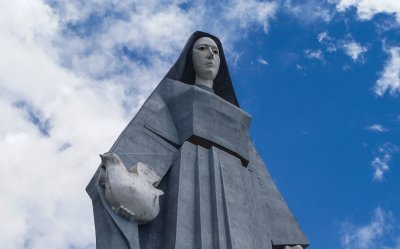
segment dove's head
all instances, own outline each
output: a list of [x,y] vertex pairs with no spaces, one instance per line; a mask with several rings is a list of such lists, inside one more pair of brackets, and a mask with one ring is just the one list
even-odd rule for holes
[[114,153],[110,152],[107,152],[103,154],[98,155],[101,157],[102,162],[102,166],[106,167],[112,165],[122,164],[122,162],[118,155]]

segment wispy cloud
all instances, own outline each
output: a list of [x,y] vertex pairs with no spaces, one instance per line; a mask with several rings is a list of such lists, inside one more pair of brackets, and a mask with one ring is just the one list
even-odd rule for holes
[[350,57],[354,62],[364,62],[365,60],[363,56],[368,50],[367,46],[362,45],[356,41],[352,38],[351,34],[347,34],[345,38],[341,39],[338,39],[329,35],[329,33],[325,31],[318,34],[317,37],[318,42],[323,45],[327,52],[332,53],[339,51],[341,51],[346,55]]
[[328,36],[328,32],[322,32],[318,34],[317,38],[320,43],[326,41],[324,40],[329,40],[331,39],[329,35]]
[[377,0],[373,1],[369,0],[339,0],[336,6],[338,11],[345,11],[353,7],[357,10],[358,19],[359,18],[362,20],[369,20],[379,13],[385,14],[394,15],[400,24],[400,2],[391,0]]
[[319,42],[320,43],[324,45],[327,52],[328,51],[330,53],[336,52],[338,48],[337,49],[338,45],[336,43],[338,42],[327,33],[329,32],[322,32],[317,35],[317,39]]
[[283,10],[290,14],[301,21],[301,23],[305,24],[315,22],[323,22],[327,23],[331,21],[335,14],[334,8],[333,10],[330,3],[325,1],[307,0],[300,3],[290,0],[283,0]]
[[316,59],[322,61],[324,61],[324,57],[322,51],[323,50],[318,49],[314,50],[310,49],[306,49],[304,50],[303,50],[305,57],[309,59]]
[[389,57],[385,65],[383,70],[380,74],[379,78],[376,82],[374,89],[375,94],[379,96],[383,96],[387,91],[393,95],[397,95],[400,91],[400,47],[391,47],[386,50],[389,55]]
[[230,4],[230,10],[238,16],[219,15],[221,9],[212,9],[201,1],[181,7],[182,1],[167,2],[163,1],[69,1],[16,0],[0,2],[0,112],[4,121],[0,127],[0,149],[5,156],[1,157],[2,173],[0,177],[0,189],[7,189],[0,196],[0,211],[2,215],[2,224],[0,228],[0,244],[2,248],[28,249],[47,248],[67,249],[72,248],[95,248],[94,229],[90,200],[84,189],[99,163],[98,154],[107,150],[155,86],[166,73],[180,51],[189,35],[195,30],[206,30],[217,35],[224,40],[225,48],[234,52],[232,44],[243,37],[246,29],[261,28],[267,31],[277,7],[274,3],[235,1]]
[[342,224],[341,233],[341,243],[344,249],[363,249],[384,248],[381,240],[390,229],[393,223],[392,218],[391,212],[385,211],[378,206],[374,211],[371,220],[368,224],[362,225],[355,225],[351,223],[347,222]]
[[277,2],[271,1],[270,2],[266,1],[265,2],[252,0],[235,0],[226,6],[224,13],[226,18],[234,21],[238,21],[241,28],[247,28],[253,24],[261,24],[265,33],[268,33],[269,25],[270,20],[274,18],[279,6]]
[[389,163],[390,163],[392,159],[392,155],[400,151],[398,146],[394,145],[390,143],[385,143],[377,148],[375,152],[374,151],[375,156],[371,163],[371,165],[374,171],[373,176],[373,180],[376,181],[382,181],[384,178],[385,173],[390,170],[390,166]]
[[371,125],[366,127],[367,130],[378,132],[385,132],[390,131],[387,128],[380,124],[373,124]]
[[366,46],[362,46],[360,43],[353,41],[355,40],[352,40],[348,41],[344,41],[343,44],[344,53],[351,57],[354,62],[361,61],[362,57],[362,54],[366,52],[368,50]]
[[268,64],[267,60],[261,57],[258,57],[257,60],[260,64],[264,65],[268,65]]

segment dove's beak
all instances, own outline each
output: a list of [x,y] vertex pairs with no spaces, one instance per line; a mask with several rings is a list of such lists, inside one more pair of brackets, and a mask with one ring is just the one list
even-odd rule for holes
[[107,157],[103,154],[99,154],[100,157],[103,162],[106,158]]

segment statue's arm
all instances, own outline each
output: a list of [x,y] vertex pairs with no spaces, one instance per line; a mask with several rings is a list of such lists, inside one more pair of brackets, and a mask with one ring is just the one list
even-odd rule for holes
[[[132,209],[133,204],[125,201],[124,205],[115,199],[123,200],[135,195],[129,194],[139,190],[141,196],[147,196],[160,195],[159,190],[155,188],[162,179],[170,167],[178,149],[179,138],[169,109],[165,102],[164,97],[155,91],[149,98],[134,118],[125,129],[112,147],[110,151],[118,155],[127,170],[125,174],[132,175],[129,180],[124,182],[119,179],[110,177],[108,173],[109,169],[99,168],[98,184],[107,190],[110,185],[123,190],[112,193],[105,191],[114,202],[120,205],[114,205],[114,210],[121,216],[130,219],[138,213],[137,211]],[[151,185],[147,184],[143,184],[143,182],[151,182]],[[135,165],[141,165],[138,170]],[[146,165],[146,170],[141,166]],[[149,191],[149,195],[145,194]],[[132,174],[137,174],[133,177]],[[106,183],[108,181],[108,188]]]

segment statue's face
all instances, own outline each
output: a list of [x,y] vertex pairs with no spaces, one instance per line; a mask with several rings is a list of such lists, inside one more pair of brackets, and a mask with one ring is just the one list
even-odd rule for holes
[[197,77],[206,80],[214,80],[218,73],[220,65],[220,61],[219,50],[215,42],[211,38],[207,37],[202,37],[195,42],[193,46],[192,57],[194,69]]

